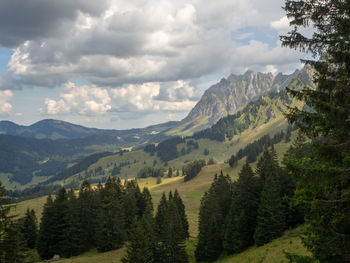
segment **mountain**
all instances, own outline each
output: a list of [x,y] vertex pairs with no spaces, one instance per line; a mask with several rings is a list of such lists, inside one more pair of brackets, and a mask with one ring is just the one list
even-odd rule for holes
[[108,151],[115,152],[131,147],[141,145],[150,142],[159,142],[169,137],[163,133],[178,123],[174,122],[168,122],[139,129],[121,130],[107,130],[93,129],[57,120],[44,120],[29,126],[21,126],[11,122],[6,121],[2,121],[0,126],[4,134],[0,134],[0,181],[6,180],[24,185],[31,183],[33,179],[41,181],[48,177],[53,176],[65,169],[68,165],[72,165],[87,156],[95,153]]
[[194,132],[202,130],[213,125],[223,117],[237,112],[245,107],[250,102],[255,100],[260,96],[273,91],[277,92],[286,88],[295,78],[300,78],[306,85],[311,85],[310,68],[307,66],[300,70],[296,70],[291,74],[284,74],[280,73],[275,76],[271,73],[264,73],[248,71],[242,75],[237,75],[231,74],[228,78],[224,78],[218,83],[206,90],[200,100],[185,118],[181,121],[177,127],[169,131],[168,134],[179,134],[188,135]]
[[124,130],[103,129],[89,128],[82,126],[59,120],[50,119],[46,119],[35,123],[29,126],[24,126],[8,121],[0,121],[0,134],[4,134],[16,136],[20,136],[33,138],[40,139],[51,139],[55,140],[60,139],[72,139],[81,138],[94,135],[113,135],[118,136],[129,135],[140,136],[140,134],[146,133],[158,134],[158,133],[168,129],[176,124],[176,122],[169,122],[157,125],[150,126],[145,128]]

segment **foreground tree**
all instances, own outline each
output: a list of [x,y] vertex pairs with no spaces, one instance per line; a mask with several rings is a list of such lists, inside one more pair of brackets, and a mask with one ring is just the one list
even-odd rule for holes
[[37,220],[34,209],[31,210],[27,209],[25,216],[21,222],[21,226],[20,226],[23,237],[24,238],[26,247],[30,249],[34,249],[35,247],[38,236],[38,229]]
[[[305,206],[307,227],[304,242],[308,248],[312,251],[314,258],[322,262],[350,262],[350,175],[350,88],[350,6],[348,1],[334,0],[319,1],[307,0],[287,0],[285,6],[286,13],[294,29],[281,39],[284,46],[299,49],[321,59],[315,61],[309,60],[304,62],[311,65],[315,71],[314,80],[315,88],[307,87],[301,90],[288,90],[294,97],[305,102],[308,107],[301,109],[295,107],[290,109],[287,117],[290,122],[294,123],[311,139],[312,149],[310,154],[302,157],[296,156],[289,156],[285,161],[289,170],[297,180],[297,199]],[[299,30],[312,24],[315,30],[311,37],[306,37]]]
[[238,179],[234,186],[234,191],[232,203],[229,214],[226,219],[226,223],[224,237],[224,248],[229,253],[239,252],[243,250],[254,243],[253,235],[255,230],[257,214],[261,190],[259,177],[255,176],[248,162],[246,162],[240,171]]

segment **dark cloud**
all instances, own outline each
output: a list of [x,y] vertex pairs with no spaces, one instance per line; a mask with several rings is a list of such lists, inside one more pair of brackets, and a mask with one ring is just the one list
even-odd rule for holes
[[54,35],[60,34],[65,32],[69,26],[69,23],[75,20],[79,11],[94,16],[101,14],[107,6],[107,0],[96,1],[74,0],[5,0],[0,2],[0,45],[13,48],[25,41],[40,38],[45,38]]

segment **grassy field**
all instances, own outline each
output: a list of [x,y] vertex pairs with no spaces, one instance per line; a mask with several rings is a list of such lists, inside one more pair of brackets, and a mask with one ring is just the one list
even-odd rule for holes
[[[199,148],[190,153],[168,162],[169,166],[180,169],[187,160],[213,157],[219,163],[203,167],[203,168],[197,177],[185,183],[182,176],[169,178],[163,178],[161,184],[156,184],[156,178],[137,179],[140,188],[147,187],[150,189],[152,196],[155,209],[163,192],[167,193],[176,189],[179,191],[185,205],[189,222],[190,238],[187,242],[187,249],[191,262],[195,262],[194,257],[194,252],[197,240],[198,230],[198,213],[200,205],[200,200],[204,193],[211,185],[214,175],[223,171],[224,174],[229,174],[232,180],[237,180],[238,173],[245,161],[244,159],[240,160],[236,167],[232,168],[226,163],[222,163],[228,159],[230,155],[235,153],[246,144],[255,140],[268,133],[272,135],[277,132],[286,127],[286,122],[281,118],[276,118],[270,122],[255,129],[248,130],[244,132],[239,136],[235,136],[232,140],[221,143],[215,142],[205,139],[199,140]],[[253,247],[246,251],[240,254],[220,259],[218,262],[284,262],[283,250],[304,254],[307,252],[295,234],[289,234],[262,247]],[[122,175],[127,175],[124,177],[134,177],[139,169],[146,165],[152,165],[155,159],[159,165],[161,163],[158,157],[149,155],[143,151],[136,151],[127,153],[108,156],[99,160],[98,162],[90,166],[88,170],[94,170],[101,166],[107,176],[114,163],[131,163],[122,168]],[[118,250],[105,253],[98,253],[95,251],[90,251],[79,256],[63,260],[60,262],[70,262],[74,263],[87,262],[119,262],[125,251],[125,249]],[[18,203],[11,213],[19,216],[23,216],[27,208],[34,209],[39,218],[47,196],[38,198]],[[290,144],[283,141],[275,146],[277,152],[280,160]],[[205,148],[209,150],[209,155],[205,156],[203,152]],[[79,176],[77,173],[71,180]],[[251,165],[255,169],[256,163]],[[184,145],[177,146],[181,149]]]

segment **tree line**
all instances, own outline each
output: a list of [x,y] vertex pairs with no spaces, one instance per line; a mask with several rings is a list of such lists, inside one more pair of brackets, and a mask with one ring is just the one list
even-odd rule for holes
[[[9,202],[9,198],[5,198],[5,189],[0,186],[0,262],[8,263],[17,262],[35,262],[41,259],[51,259],[55,254],[65,258],[77,255],[94,248],[101,252],[117,249],[127,243],[127,254],[122,262],[150,262],[148,261],[133,261],[136,255],[143,256],[147,255],[152,258],[153,262],[187,262],[187,256],[184,247],[185,240],[188,236],[188,224],[183,203],[177,189],[173,195],[170,191],[168,199],[163,195],[155,217],[153,215],[153,207],[151,195],[146,187],[141,191],[136,183],[129,181],[124,187],[119,179],[108,178],[105,185],[99,184],[96,189],[92,188],[88,181],[84,181],[81,186],[78,195],[72,190],[61,188],[53,198],[50,194],[44,206],[39,230],[34,211],[28,210],[25,217],[17,220],[9,216],[10,206],[4,206]],[[148,253],[140,253],[134,249],[146,249]],[[146,246],[140,247],[134,243],[141,242]]]
[[286,130],[286,132],[282,131],[281,131],[277,133],[271,138],[269,134],[265,135],[259,139],[254,141],[254,142],[248,144],[243,148],[239,149],[239,150],[236,155],[231,155],[230,159],[228,160],[229,166],[233,167],[238,163],[236,162],[246,156],[249,163],[252,163],[256,161],[258,157],[264,150],[264,149],[280,142],[285,138],[285,142],[289,142],[291,137],[291,132],[296,129],[295,126],[289,125]]
[[201,201],[199,216],[199,229],[198,244],[195,253],[197,261],[214,261],[220,257],[222,253],[231,254],[238,253],[255,244],[261,246],[282,235],[284,230],[297,225],[303,222],[303,215],[299,209],[290,205],[288,199],[293,197],[295,188],[294,182],[284,169],[279,166],[275,150],[272,148],[264,151],[258,162],[256,171],[254,172],[247,161],[240,171],[238,181],[232,182],[229,176],[224,176],[222,172],[219,176],[216,175],[210,188],[204,195]]

